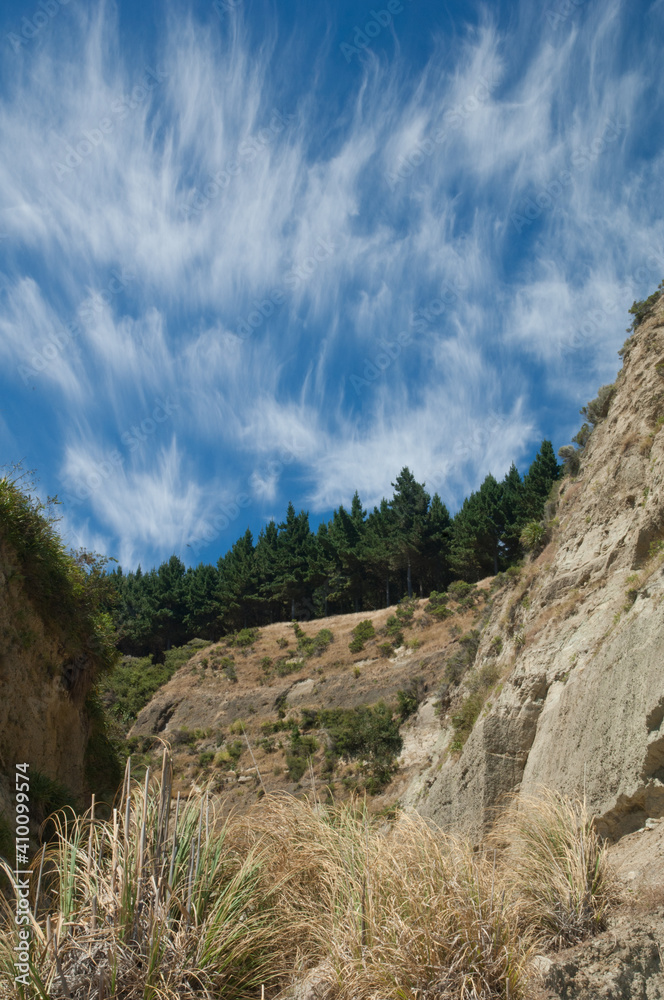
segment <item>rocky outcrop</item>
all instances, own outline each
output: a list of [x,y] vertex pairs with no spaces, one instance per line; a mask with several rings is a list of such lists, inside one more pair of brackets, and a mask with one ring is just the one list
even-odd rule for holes
[[660,299],[653,316],[644,321],[630,340],[607,417],[596,426],[586,446],[577,478],[564,478],[548,513],[553,522],[547,548],[524,568],[514,584],[498,593],[477,654],[477,667],[487,659],[498,635],[504,643],[497,665],[503,675],[458,759],[446,752],[444,739],[428,771],[411,786],[403,799],[445,827],[479,837],[487,829],[506,792],[532,793],[541,784],[571,795],[585,793],[604,833],[614,838],[643,825],[645,818],[664,815],[664,438],[664,299]]

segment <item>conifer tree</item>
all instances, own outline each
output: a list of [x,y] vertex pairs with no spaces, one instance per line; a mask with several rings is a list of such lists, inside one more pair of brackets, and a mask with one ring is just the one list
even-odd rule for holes
[[220,612],[220,607],[218,599],[218,573],[215,566],[201,563],[195,568],[188,570],[186,578],[187,600],[187,611],[184,622],[188,638],[198,637],[210,640],[216,639],[221,633],[219,618]]
[[539,521],[542,517],[544,504],[548,498],[552,485],[560,476],[561,468],[558,463],[551,441],[544,440],[537,455],[531,464],[523,481],[522,499],[519,508],[519,519],[521,527],[531,520]]
[[523,526],[521,510],[522,510],[524,487],[521,477],[513,462],[502,483],[502,502],[504,521],[504,528],[501,540],[501,550],[503,558],[507,563],[511,563],[521,555],[520,539],[521,531]]
[[279,547],[277,524],[272,520],[260,531],[254,552],[254,559],[256,571],[257,594],[260,611],[260,617],[263,622],[271,623],[279,619],[278,580]]
[[394,518],[388,501],[383,498],[379,508],[375,506],[366,523],[364,551],[366,563],[370,573],[381,583],[385,598],[385,607],[390,606],[390,579],[394,567],[396,547]]
[[415,563],[419,569],[424,542],[426,519],[430,498],[423,485],[417,482],[408,467],[404,467],[392,485],[395,491],[390,506],[394,520],[397,552],[400,556],[401,568],[406,568],[407,596],[412,599],[412,568]]
[[219,562],[219,598],[223,623],[228,629],[235,630],[247,627],[253,621],[258,587],[254,555],[253,535],[248,528],[244,535],[239,539]]
[[309,591],[310,563],[313,552],[312,535],[309,527],[308,513],[301,511],[296,515],[293,503],[288,503],[286,521],[279,525],[278,546],[278,572],[277,577],[279,598],[284,604],[289,605],[291,618],[295,618],[297,602],[302,600]]
[[328,527],[328,539],[334,550],[338,570],[335,589],[335,600],[342,600],[346,595],[352,603],[354,611],[360,611],[364,580],[366,574],[363,549],[365,526],[364,518],[366,513],[362,507],[357,491],[354,496],[350,514],[341,506],[334,513],[333,518]]
[[432,498],[426,519],[423,548],[424,566],[423,572],[424,578],[424,584],[428,590],[443,590],[449,582],[449,560],[450,536],[452,520],[447,508],[436,493]]

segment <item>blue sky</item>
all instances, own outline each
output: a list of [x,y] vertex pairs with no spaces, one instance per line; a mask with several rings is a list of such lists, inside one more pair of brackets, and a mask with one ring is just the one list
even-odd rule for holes
[[545,436],[559,448],[579,427],[578,408],[616,375],[631,302],[650,293],[664,276],[663,157],[662,153],[664,2],[560,1],[471,4],[390,0],[389,4],[234,0],[199,3],[85,3],[81,0],[4,3],[0,17],[0,427],[1,461],[37,470],[40,491],[63,498],[61,530],[68,543],[117,557],[125,568],[154,565],[175,551],[189,564],[216,560],[249,525],[255,535],[269,518],[282,519],[288,499],[309,510],[314,524],[358,490],[366,507],[378,503],[405,464],[454,510],[489,471],[502,477],[513,460],[524,471]]

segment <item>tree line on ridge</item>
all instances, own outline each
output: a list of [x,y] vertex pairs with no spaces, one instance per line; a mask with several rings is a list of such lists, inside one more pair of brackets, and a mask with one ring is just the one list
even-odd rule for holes
[[315,617],[387,607],[405,596],[423,596],[445,589],[454,578],[474,582],[505,569],[523,556],[521,537],[525,525],[542,519],[545,500],[561,471],[550,441],[545,441],[523,478],[513,464],[502,482],[489,474],[476,492],[471,493],[453,518],[437,493],[432,498],[407,467],[403,468],[393,484],[394,495],[367,514],[356,491],[349,509],[341,506],[313,533],[307,513],[289,503],[283,523],[268,522],[255,541],[249,528],[216,563],[187,568],[175,554],[156,570],[123,572],[120,566],[110,574],[118,596],[114,614],[123,653],[162,657],[164,650],[198,637],[215,640],[230,632],[298,617]]

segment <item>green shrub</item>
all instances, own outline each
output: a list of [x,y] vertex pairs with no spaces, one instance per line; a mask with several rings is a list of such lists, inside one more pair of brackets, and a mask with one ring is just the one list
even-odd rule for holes
[[182,728],[177,730],[172,730],[169,734],[169,740],[172,746],[188,745],[193,746],[196,742],[195,734],[190,730],[186,728]]
[[241,757],[245,749],[245,745],[241,740],[236,740],[226,746],[226,750],[234,764],[237,764]]
[[200,767],[205,767],[211,764],[215,757],[215,753],[212,751],[204,751],[199,755],[198,759],[198,763]]
[[349,645],[350,651],[354,653],[359,652],[363,649],[366,641],[375,638],[375,629],[371,620],[367,619],[360,622],[353,628],[352,632],[353,638]]
[[264,656],[261,660],[261,667],[267,674],[271,670],[273,663],[272,658],[268,656]]
[[316,650],[314,638],[304,634],[299,637],[297,649],[299,654],[306,659],[312,655]]
[[244,628],[236,633],[236,634],[230,637],[229,644],[242,648],[246,648],[252,645],[257,641],[259,633],[258,629],[254,628]]
[[593,427],[607,416],[611,402],[615,394],[616,390],[615,384],[608,384],[599,388],[597,397],[580,410],[581,414],[587,418],[589,422]]
[[78,805],[76,798],[66,786],[37,770],[30,770],[30,816],[33,821],[40,824],[53,812],[67,807],[76,810]]
[[402,622],[396,615],[392,615],[387,620],[385,628],[388,635],[392,641],[393,647],[397,648],[403,644],[404,638],[402,628]]
[[385,642],[380,644],[378,648],[382,658],[389,658],[394,652],[394,647],[392,643],[388,642]]
[[276,660],[274,666],[275,672],[279,678],[280,677],[286,676],[301,669],[303,665],[299,660],[291,660],[286,657],[283,657]]
[[457,602],[472,596],[476,593],[476,585],[462,580],[457,580],[450,584],[447,591],[449,598]]
[[100,696],[106,708],[126,726],[131,725],[141,710],[151,699],[158,689],[166,683],[180,667],[189,661],[196,652],[210,644],[200,639],[195,639],[180,647],[175,647],[165,652],[164,663],[153,663],[153,656],[143,657],[124,656],[100,682]]
[[397,722],[393,718],[392,712],[383,701],[373,706],[363,706],[352,709],[335,709],[322,711],[319,715],[320,724],[327,730],[331,742],[330,755],[359,760],[364,787],[372,794],[379,793],[391,779],[397,767],[396,759],[402,748],[402,740]]
[[457,712],[452,715],[452,724],[454,731],[454,736],[450,746],[451,752],[459,752],[467,740],[484,704],[484,698],[479,690],[468,695]]
[[495,636],[491,641],[489,648],[489,655],[498,657],[501,653],[503,648],[503,640],[501,636]]
[[300,725],[303,731],[314,728],[318,722],[318,711],[311,709],[305,708],[301,710],[300,717]]
[[479,646],[480,636],[478,630],[472,630],[459,638],[459,648],[447,659],[444,674],[447,682],[454,685],[458,685],[469,666],[473,663]]
[[318,743],[313,735],[303,735],[296,724],[291,730],[289,749],[286,754],[286,764],[291,780],[296,782],[300,780],[309,765],[309,761],[318,748]]
[[402,625],[407,626],[411,624],[414,615],[415,607],[415,602],[413,599],[403,598],[396,609],[396,615]]
[[546,537],[547,530],[542,523],[532,520],[525,525],[521,533],[520,540],[522,547],[528,551],[535,550],[541,546]]
[[237,676],[234,658],[226,655],[221,660],[219,665],[229,680],[234,683],[237,682]]
[[450,617],[453,613],[447,606],[449,598],[447,594],[432,591],[430,595],[426,610],[432,616],[440,620]]
[[288,647],[288,641],[285,637],[281,636],[282,637],[278,637],[276,641],[279,648],[284,649]]
[[226,766],[233,770],[235,770],[244,750],[244,746],[241,741],[237,740],[228,744],[214,755],[214,763],[216,767]]
[[123,766],[127,756],[124,738],[124,731],[117,721],[109,717],[96,688],[92,688],[88,693],[85,700],[85,708],[89,723],[89,733],[84,756],[84,765],[87,784],[99,798],[106,797],[110,801],[116,792],[122,778]]
[[580,469],[580,465],[581,453],[572,445],[567,445],[559,447],[558,456],[563,459],[564,467],[564,472],[572,477],[576,476]]
[[416,680],[412,680],[406,689],[402,689],[397,692],[398,708],[399,719],[403,722],[417,711],[423,692],[421,683]]
[[315,635],[314,640],[315,652],[321,653],[327,649],[334,639],[332,631],[328,628],[323,628]]
[[308,762],[306,758],[290,754],[286,754],[286,765],[290,779],[295,782],[299,782],[308,766]]
[[110,612],[117,599],[113,581],[106,573],[107,559],[81,550],[76,555],[68,554],[54,527],[58,520],[54,512],[57,498],[48,498],[46,505],[32,495],[35,487],[16,469],[12,476],[0,478],[0,534],[16,553],[22,586],[42,617],[56,634],[64,663],[83,663],[82,668],[70,675],[63,673],[63,680],[70,689],[77,688],[84,696],[96,678],[113,667],[119,656],[115,644],[117,639]]
[[634,301],[629,311],[633,318],[630,330],[635,331],[644,319],[650,314],[664,292],[664,279],[659,285],[656,291],[644,300],[638,301]]

